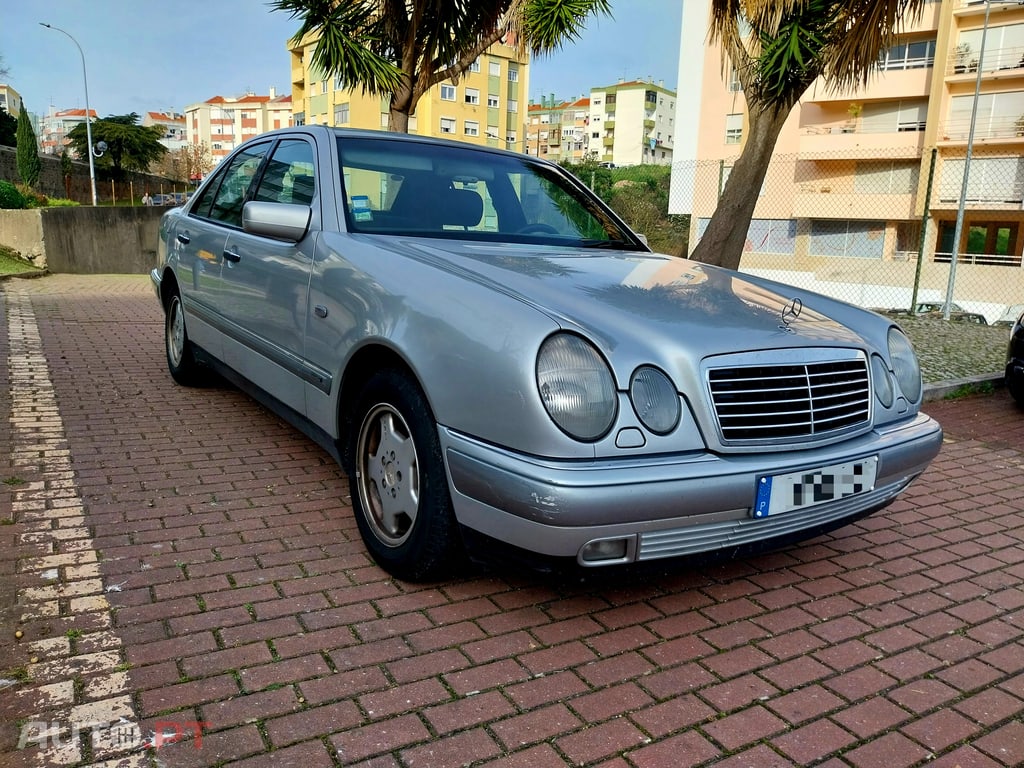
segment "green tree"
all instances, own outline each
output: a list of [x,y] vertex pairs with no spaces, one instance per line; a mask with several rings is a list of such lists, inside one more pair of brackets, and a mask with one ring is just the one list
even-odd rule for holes
[[0,146],[8,146],[12,147],[16,146],[17,119],[10,114],[2,107],[0,107]]
[[[108,146],[103,155],[95,160],[96,167],[107,170],[115,180],[123,180],[125,171],[148,172],[151,163],[160,160],[168,150],[158,140],[163,137],[163,129],[156,126],[142,126],[138,124],[140,118],[137,113],[107,117],[90,124],[94,148],[102,141]],[[83,122],[67,133],[71,147],[79,157],[87,158],[89,150],[86,127]]]
[[610,0],[477,0],[470,2],[447,0],[274,0],[269,5],[300,20],[300,27],[291,40],[295,44],[316,39],[311,65],[329,77],[336,75],[353,87],[361,86],[364,92],[390,97],[390,130],[407,133],[409,119],[421,97],[440,81],[455,80],[491,45],[502,40],[534,54],[551,53],[565,42],[579,38],[590,15],[610,14]]
[[17,123],[16,136],[16,162],[19,174],[24,184],[30,188],[34,187],[38,181],[41,170],[41,162],[39,157],[36,136],[32,127],[27,107],[22,103]]
[[60,158],[61,172],[64,184],[66,197],[70,199],[70,186],[73,169],[72,161],[66,147],[62,149]]
[[780,130],[799,98],[818,77],[822,77],[827,88],[844,91],[865,84],[875,70],[881,53],[893,44],[903,20],[918,16],[927,0],[711,0],[711,39],[720,43],[739,80],[747,106],[748,123],[743,150],[732,169],[716,209],[692,257],[703,262],[738,268],[747,232]]

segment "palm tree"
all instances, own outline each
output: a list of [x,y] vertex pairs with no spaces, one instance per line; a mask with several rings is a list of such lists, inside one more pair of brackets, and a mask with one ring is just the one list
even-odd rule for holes
[[581,35],[587,17],[600,13],[610,14],[610,0],[385,0],[273,0],[269,5],[302,21],[291,43],[317,39],[311,63],[327,77],[338,75],[344,82],[375,95],[390,95],[390,130],[407,133],[409,119],[421,97],[440,81],[457,79],[490,46],[500,40],[534,54],[549,53]]
[[903,20],[920,15],[926,0],[711,0],[711,40],[720,43],[740,82],[747,105],[748,126],[745,145],[730,174],[714,214],[691,257],[702,262],[738,268],[748,228],[778,135],[796,102],[819,76],[829,89],[845,90],[866,84],[877,65],[881,53],[891,46]]

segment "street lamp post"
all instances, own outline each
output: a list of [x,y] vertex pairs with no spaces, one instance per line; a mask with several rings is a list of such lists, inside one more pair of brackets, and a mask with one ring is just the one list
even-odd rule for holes
[[69,38],[75,44],[81,56],[85,91],[85,105],[86,109],[85,122],[87,135],[88,155],[91,189],[92,205],[97,206],[97,194],[93,147],[91,133],[91,112],[89,104],[87,72],[85,59],[83,50],[75,38],[66,31],[46,23],[40,22],[41,26],[60,32]]

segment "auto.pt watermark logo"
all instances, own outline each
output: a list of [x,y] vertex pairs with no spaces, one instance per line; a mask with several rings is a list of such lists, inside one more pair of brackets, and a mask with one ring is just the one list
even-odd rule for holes
[[210,725],[205,721],[194,721],[158,720],[153,723],[153,730],[144,733],[138,724],[121,717],[117,721],[97,722],[53,721],[29,721],[22,725],[17,749],[37,747],[43,750],[76,747],[88,742],[94,751],[137,751],[147,749],[157,749],[170,744],[186,740],[192,740],[196,749],[201,749],[203,730]]

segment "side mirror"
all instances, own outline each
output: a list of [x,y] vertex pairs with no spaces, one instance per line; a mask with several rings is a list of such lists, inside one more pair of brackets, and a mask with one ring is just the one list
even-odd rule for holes
[[310,223],[312,212],[310,206],[269,202],[249,201],[243,206],[242,221],[243,230],[248,233],[294,243],[304,239]]

